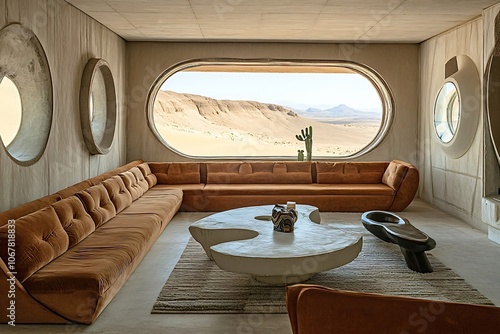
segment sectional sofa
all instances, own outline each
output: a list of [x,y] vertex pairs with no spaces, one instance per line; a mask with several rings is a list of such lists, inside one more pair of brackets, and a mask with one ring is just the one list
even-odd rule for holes
[[9,322],[15,317],[15,323],[92,323],[120,289],[178,210],[191,211],[219,211],[241,206],[267,204],[289,201],[314,205],[324,211],[403,210],[412,200],[418,186],[418,172],[413,166],[400,161],[367,163],[283,162],[146,163],[135,161],[111,171],[102,174],[0,214],[0,304],[2,322]]
[[292,201],[316,206],[322,211],[336,211],[359,212],[374,210],[402,211],[410,204],[416,193],[419,182],[418,170],[412,165],[398,160],[388,162],[198,162],[176,163],[149,163],[151,170],[158,178],[158,187],[180,189],[184,195],[181,211],[221,211],[243,206],[282,203]]

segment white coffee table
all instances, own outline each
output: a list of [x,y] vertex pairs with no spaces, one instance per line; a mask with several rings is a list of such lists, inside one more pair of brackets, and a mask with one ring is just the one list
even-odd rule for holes
[[271,212],[273,205],[262,206],[244,207],[213,214],[194,223],[189,228],[191,234],[203,247],[207,255],[222,269],[233,272],[250,274],[258,281],[269,284],[288,284],[302,282],[308,279],[317,273],[338,267],[347,264],[357,257],[362,247],[362,234],[351,233],[326,225],[320,225],[320,213],[316,207],[305,205],[296,205],[299,216],[293,233],[274,232],[271,217]]

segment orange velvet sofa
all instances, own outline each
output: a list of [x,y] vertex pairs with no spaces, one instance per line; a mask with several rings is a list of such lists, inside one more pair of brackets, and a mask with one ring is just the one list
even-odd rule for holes
[[149,166],[141,161],[135,161],[112,171],[81,182],[68,188],[0,214],[0,306],[2,323],[14,321],[18,323],[67,323],[71,322],[89,324],[95,320],[123,285],[180,207],[182,200],[182,191],[174,189],[155,189],[156,177],[150,171]]
[[394,296],[336,290],[316,285],[298,284],[287,287],[286,300],[288,313],[293,334],[389,334],[404,334],[415,333],[438,334],[468,334],[472,333],[491,334],[498,333],[500,326],[500,308],[492,306],[477,305]]
[[[15,313],[15,323],[93,323],[121,288],[178,210],[191,211],[218,211],[242,206],[268,204],[290,201],[317,206],[321,211],[351,211],[384,210],[401,211],[412,201],[418,186],[418,171],[414,166],[399,161],[366,163],[290,162],[233,162],[145,163],[139,160],[102,174],[0,214],[0,311],[3,323],[11,321]],[[14,293],[16,298],[3,298]]]
[[419,183],[419,172],[413,165],[401,161],[395,160],[390,162],[224,162],[148,163],[158,180],[158,187],[179,189],[183,191],[184,199],[181,207],[181,211],[221,211],[244,206],[283,203],[289,201],[316,206],[321,211],[336,211],[359,212],[374,210],[403,211],[414,199]]

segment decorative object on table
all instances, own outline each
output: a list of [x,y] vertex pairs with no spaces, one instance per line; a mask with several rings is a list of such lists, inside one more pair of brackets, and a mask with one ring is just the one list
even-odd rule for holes
[[300,161],[304,161],[304,150],[298,150],[298,156],[297,160]]
[[287,202],[286,206],[278,204],[273,207],[272,214],[272,221],[274,225],[274,230],[278,232],[290,233],[294,231],[294,225],[297,220],[298,216],[295,206],[295,202]]
[[297,139],[305,142],[306,149],[307,153],[307,160],[310,161],[312,160],[312,136],[313,138],[312,126],[308,126],[310,127],[301,130],[301,134],[297,135],[296,136]]
[[429,273],[433,271],[425,252],[436,247],[436,241],[412,225],[407,219],[390,212],[382,211],[369,211],[362,214],[361,220],[365,228],[373,234],[384,241],[397,244],[399,246],[409,268],[420,273]]

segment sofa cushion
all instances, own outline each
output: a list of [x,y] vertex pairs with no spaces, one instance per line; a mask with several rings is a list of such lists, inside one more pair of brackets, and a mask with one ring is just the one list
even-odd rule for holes
[[134,167],[129,170],[129,171],[134,174],[135,177],[137,181],[137,185],[142,189],[143,193],[146,192],[150,188],[148,182],[142,172],[138,167]]
[[200,175],[200,163],[184,163],[180,162],[178,163],[149,163],[151,170],[156,176],[158,184],[193,184],[200,183],[201,178]]
[[383,175],[382,182],[387,185],[396,190],[398,190],[408,170],[408,166],[393,159],[389,164],[384,174]]
[[122,180],[132,197],[132,201],[134,201],[143,195],[144,191],[140,185],[139,185],[138,181],[133,173],[129,171],[124,172],[118,174],[122,179]]
[[132,197],[130,193],[127,189],[125,185],[120,176],[116,175],[106,180],[102,181],[103,186],[105,187],[111,200],[115,207],[117,214],[123,210],[127,207],[132,203]]
[[85,209],[89,213],[93,220],[96,228],[103,224],[107,222],[116,215],[116,210],[114,205],[111,200],[107,191],[103,184],[99,184],[88,188],[76,194],[80,199],[84,205]]
[[[160,196],[144,196],[135,201],[128,207],[121,212],[120,215],[131,215],[140,219],[144,214],[151,215],[155,215],[159,217],[161,222],[168,223],[177,212],[182,202],[182,191],[170,189],[162,192]],[[148,194],[152,191],[148,191]]]
[[394,196],[394,190],[386,185],[382,184],[300,184],[296,185],[286,184],[207,184],[204,190],[204,196],[223,196],[232,195],[236,196],[240,195],[249,196],[288,195],[375,195]]
[[312,183],[311,168],[311,163],[307,162],[227,162],[223,163],[207,163],[207,184],[307,184]]
[[150,168],[148,164],[147,163],[143,163],[137,166],[140,169],[144,176],[148,184],[149,188],[153,187],[154,186],[157,184],[157,179],[156,175],[152,173]]
[[86,211],[81,201],[75,196],[71,196],[52,205],[55,210],[61,224],[68,235],[69,239],[69,243],[68,247],[71,248],[85,238],[95,230],[95,224],[91,216]]
[[103,295],[115,288],[114,284],[124,275],[129,275],[129,268],[137,257],[154,243],[161,230],[161,221],[156,215],[142,215],[140,219],[134,216],[118,215],[107,223],[99,228],[90,236],[49,264],[38,271],[25,282],[24,286],[31,295],[50,309],[73,321],[88,323],[92,321],[95,313],[101,307]]
[[387,166],[387,162],[316,162],[317,183],[330,184],[368,184],[381,183],[385,171]]
[[[41,268],[62,254],[68,249],[69,241],[68,235],[63,228],[55,211],[51,205],[20,218],[15,221],[15,229],[16,269],[17,273],[16,278],[22,283],[34,273]],[[8,225],[5,225],[0,228],[0,243],[2,251],[0,254],[4,262],[8,264],[8,257],[5,251],[5,246],[8,240]]]

